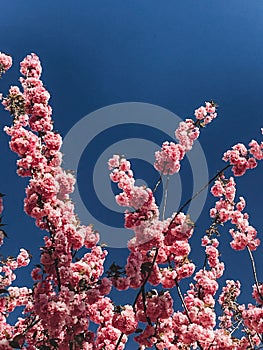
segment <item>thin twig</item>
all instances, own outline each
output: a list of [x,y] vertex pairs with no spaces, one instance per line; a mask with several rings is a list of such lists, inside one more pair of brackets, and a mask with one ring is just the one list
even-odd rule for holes
[[234,326],[234,327],[229,334],[230,336],[238,329],[239,329],[240,324],[244,323],[243,322],[243,319],[242,319],[238,321],[236,326]]
[[160,176],[155,186],[154,187],[153,192],[152,190],[153,194],[155,192],[162,181],[162,176],[164,172],[165,168],[167,164],[167,162],[164,162],[164,165],[162,170],[160,174]]
[[167,203],[168,193],[169,175],[168,174],[166,181],[164,195],[164,202],[163,206],[162,219],[164,221],[165,212]]
[[142,294],[143,306],[144,311],[146,319],[149,325],[152,326],[151,320],[150,319],[147,315],[147,310],[146,301],[145,288],[143,288],[141,294]]
[[215,179],[227,169],[232,165],[229,164],[226,166],[218,172],[217,173],[216,175],[212,177],[206,185],[205,185],[198,191],[189,199],[180,207],[178,211],[173,218],[170,223],[168,227],[168,229],[170,228],[173,223],[175,219],[189,203],[194,199],[210,185]]
[[155,253],[153,260],[149,269],[149,272],[138,293],[137,294],[137,295],[133,304],[133,306],[134,308],[140,295],[148,280],[152,272],[152,269],[154,264],[156,260],[158,255],[158,250],[159,252],[158,248],[156,248]]
[[256,285],[257,291],[261,299],[263,300],[263,297],[260,291],[259,287],[259,283],[258,281],[256,269],[255,262],[253,255],[249,247],[248,246],[246,247],[249,254],[250,259],[251,261],[253,273],[254,279]]
[[[144,289],[145,286],[148,280],[149,279],[152,272],[153,265],[154,265],[158,255],[158,248],[156,248],[155,254],[153,260],[149,269],[148,275],[146,277],[141,287],[140,288],[139,292],[137,294],[133,304],[133,308],[135,308],[135,306],[140,295]],[[119,338],[115,347],[115,350],[117,350],[119,345],[120,345],[122,339],[124,335],[124,333],[122,332],[119,337]]]
[[192,323],[189,315],[189,312],[185,303],[184,300],[181,290],[179,286],[178,282],[176,282],[176,286],[178,294],[183,306],[186,313],[188,319],[190,323]]
[[155,193],[155,192],[162,181],[162,176],[161,174],[152,192]]

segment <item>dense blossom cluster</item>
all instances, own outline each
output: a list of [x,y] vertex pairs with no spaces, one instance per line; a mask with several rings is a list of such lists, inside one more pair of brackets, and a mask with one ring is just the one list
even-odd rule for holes
[[212,194],[217,197],[220,197],[220,200],[216,202],[215,208],[210,209],[210,216],[215,219],[216,223],[224,223],[228,221],[235,225],[235,229],[230,229],[230,233],[233,239],[231,243],[231,247],[235,250],[244,250],[247,246],[250,250],[254,250],[260,245],[260,241],[257,237],[257,232],[255,228],[248,223],[249,215],[246,213],[242,213],[246,205],[244,197],[239,197],[239,202],[236,203],[234,202],[236,190],[235,185],[236,185],[233,178],[227,179],[222,175],[219,179],[215,181],[215,183],[211,190]]
[[[88,329],[91,316],[90,306],[104,299],[111,289],[111,282],[106,278],[100,278],[104,271],[103,265],[107,252],[97,245],[100,236],[91,227],[81,225],[74,211],[74,206],[69,197],[69,193],[73,192],[75,179],[72,175],[61,168],[62,155],[60,149],[62,142],[61,136],[53,131],[53,123],[51,117],[51,108],[48,104],[50,95],[44,87],[40,77],[42,69],[38,58],[34,53],[27,56],[21,64],[21,72],[24,76],[20,79],[23,89],[22,93],[18,87],[11,87],[8,96],[3,99],[3,104],[13,117],[13,125],[4,129],[11,138],[10,147],[20,158],[17,162],[17,175],[30,177],[24,204],[25,212],[36,220],[36,225],[49,233],[44,238],[44,245],[41,249],[41,267],[33,268],[32,277],[35,281],[33,294],[35,303],[28,303],[25,310],[31,316],[19,321],[8,334],[3,328],[0,338],[12,347],[12,338],[17,340],[17,335],[23,334],[23,343],[26,342],[29,349],[36,349],[34,334],[38,334],[38,347],[53,348],[55,343],[61,349],[81,348],[90,349],[96,348],[98,340]],[[12,270],[28,263],[28,253],[22,249],[15,261],[9,259],[2,269],[4,285],[10,284],[14,278]],[[74,256],[81,247],[85,247],[90,250],[80,259],[75,261]],[[111,326],[112,318],[104,324]],[[7,303],[9,296],[5,298]]]
[[254,169],[257,165],[257,161],[263,159],[263,142],[259,143],[253,139],[249,144],[249,149],[244,145],[240,143],[237,144],[232,147],[232,150],[228,150],[224,155],[223,160],[228,161],[232,165],[233,165],[232,169],[235,176],[240,176],[244,174],[249,169]]
[[217,116],[216,108],[213,102],[206,102],[205,106],[202,106],[194,112],[197,119],[196,123],[191,119],[187,119],[183,122],[180,122],[179,127],[175,130],[175,135],[179,143],[177,145],[173,142],[164,142],[162,146],[162,150],[155,153],[156,160],[154,166],[158,171],[165,175],[171,175],[180,171],[180,162],[184,157],[185,153],[191,150],[193,146],[194,141],[198,138],[200,133],[199,128],[208,124]]
[[[126,208],[124,226],[135,234],[128,242],[129,254],[125,268],[113,263],[105,275],[103,266],[108,252],[99,245],[99,234],[90,226],[81,225],[75,212],[70,196],[74,189],[75,180],[71,173],[62,169],[61,136],[53,130],[52,110],[48,103],[50,96],[40,79],[42,70],[39,58],[34,54],[30,54],[21,63],[21,76],[22,91],[13,85],[2,103],[13,118],[13,125],[4,129],[10,137],[10,149],[18,155],[17,175],[29,178],[24,205],[25,212],[34,219],[37,226],[45,232],[39,265],[33,268],[31,275],[34,282],[33,288],[12,286],[16,269],[28,265],[30,261],[29,251],[21,248],[17,257],[2,258],[0,268],[0,350],[7,350],[16,348],[32,350],[96,350],[124,350],[129,335],[135,334],[134,339],[142,350],[149,348],[175,350],[189,349],[216,350],[235,350],[256,349],[262,347],[263,319],[263,284],[258,282],[252,253],[260,244],[256,230],[249,222],[249,215],[243,211],[246,205],[244,197],[235,202],[236,186],[233,176],[228,179],[222,173],[218,174],[210,192],[218,199],[210,212],[212,223],[201,241],[204,251],[204,265],[198,269],[190,258],[191,247],[189,241],[194,232],[194,225],[189,216],[180,211],[167,218],[160,214],[154,195],[156,191],[144,186],[136,186],[131,164],[124,156],[114,155],[108,162],[111,180],[116,183],[120,191],[116,198],[117,203]],[[217,115],[215,102],[211,101],[195,110],[196,121],[188,119],[180,123],[175,133],[178,143],[164,142],[160,151],[156,152],[155,168],[163,175],[171,175],[179,171],[186,152],[190,151],[202,128],[211,122]],[[224,274],[224,264],[220,259],[218,231],[227,221],[235,227],[229,230],[232,237],[231,247],[235,250],[246,249],[250,255],[255,279],[252,295],[256,303],[241,306],[237,300],[240,293],[240,281],[227,280],[218,298],[219,280]],[[248,150],[243,144],[238,144],[224,154],[224,160],[229,162],[235,176],[243,175],[248,169],[256,167],[257,161],[263,158],[263,143],[251,140]],[[110,298],[112,286],[121,291],[129,288],[138,289],[134,302],[117,306]],[[13,326],[8,323],[8,315],[19,306],[23,306],[24,318],[19,318]],[[13,59],[0,53],[0,73],[10,68]],[[175,309],[172,289],[176,289],[183,308]],[[181,292],[181,281],[192,276],[188,290]],[[216,311],[217,298],[223,314],[217,318]],[[0,230],[0,245],[4,242],[5,230]],[[0,193],[0,216],[3,210],[3,195]],[[243,332],[241,337],[236,334],[237,329]],[[2,215],[0,221],[2,227]]]
[[11,56],[0,52],[0,78],[4,72],[5,73],[8,69],[10,69],[12,65],[12,58]]
[[[12,257],[9,257],[5,260],[1,261],[0,272],[0,290],[3,295],[0,300],[0,349],[11,349],[9,339],[11,339],[18,334],[17,328],[9,324],[7,319],[9,314],[18,306],[25,306],[29,309],[32,302],[32,290],[25,287],[15,287],[11,286],[13,282],[16,278],[15,270],[21,267],[28,265],[30,261],[30,257],[28,253],[25,249],[21,248],[20,252],[16,258]],[[0,197],[0,220],[2,223],[3,201],[2,194]],[[1,231],[1,237],[0,246],[3,244],[5,233],[2,229]]]
[[[134,230],[135,236],[128,243],[128,247],[131,252],[125,268],[126,273],[126,277],[115,274],[113,280],[114,285],[119,289],[127,289],[128,287],[137,288],[143,283],[147,269],[150,266],[154,256],[156,254],[155,262],[152,267],[151,275],[148,281],[153,285],[162,284],[163,288],[173,288],[177,282],[184,278],[191,276],[194,271],[194,264],[189,261],[188,256],[190,252],[190,246],[188,242],[193,232],[193,224],[185,214],[181,213],[175,213],[172,218],[169,218],[163,221],[159,219],[159,211],[154,198],[152,190],[149,188],[135,186],[132,172],[128,161],[122,157],[115,155],[109,162],[109,166],[112,171],[111,178],[113,181],[118,183],[118,187],[124,191],[116,197],[116,201],[121,205],[132,208],[126,210],[125,217],[125,227]],[[170,266],[161,268],[158,264],[166,264],[169,262]]]

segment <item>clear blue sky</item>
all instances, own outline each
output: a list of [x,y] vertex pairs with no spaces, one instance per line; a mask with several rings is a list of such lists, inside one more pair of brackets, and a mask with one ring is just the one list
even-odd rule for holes
[[[194,0],[172,1],[143,0],[59,1],[47,0],[43,2],[14,0],[1,6],[0,21],[1,42],[0,51],[10,53],[14,59],[14,66],[0,82],[0,91],[6,93],[9,85],[18,83],[19,62],[27,54],[33,52],[39,55],[43,66],[42,78],[46,87],[52,94],[51,103],[56,128],[64,137],[76,123],[87,114],[113,104],[128,102],[142,102],[164,107],[182,118],[192,116],[192,111],[206,100],[214,99],[219,105],[219,117],[202,134],[200,141],[204,150],[211,177],[225,165],[221,159],[223,152],[237,142],[247,143],[253,138],[260,140],[260,129],[263,125],[262,111],[263,77],[263,48],[262,44],[263,26],[263,2],[259,0],[198,1]],[[28,180],[19,178],[15,174],[15,157],[8,148],[6,135],[2,132],[0,137],[1,177],[1,192],[6,193],[4,219],[7,224],[6,230],[9,236],[2,250],[3,254],[15,255],[21,246],[31,250],[36,264],[39,255],[37,247],[42,244],[42,233],[35,227],[32,219],[23,214],[24,189]],[[247,209],[251,216],[251,223],[257,228],[262,241],[262,164],[238,180],[238,195],[244,195],[247,200]],[[222,245],[222,259],[229,265],[223,280],[230,277],[243,279],[245,290],[241,297],[242,302],[249,302],[251,268],[246,254],[233,252],[228,248],[229,236],[227,228],[221,237]],[[196,233],[192,241],[193,245],[192,259],[198,262],[202,260],[203,252],[199,246],[200,238],[209,224],[208,211],[213,202],[210,196],[197,225]],[[78,179],[82,197],[86,196],[85,181],[89,181],[91,176],[84,178],[82,174],[90,174],[89,164],[93,164],[99,154],[95,146],[86,149]],[[116,141],[119,133],[113,128],[103,136],[94,134],[101,149]],[[127,251],[123,249],[110,249],[113,258],[108,261],[124,262]],[[100,204],[93,193],[89,195],[98,219],[100,218]],[[29,283],[28,273],[21,270],[17,284]],[[137,160],[137,176],[149,182],[148,178]],[[10,123],[9,115],[1,111],[1,128]],[[256,255],[258,266],[262,265],[262,246]],[[122,302],[131,302],[129,293],[118,298]],[[120,220],[120,214],[112,219],[112,225],[118,227]],[[109,220],[112,212],[106,210],[103,215]],[[183,197],[188,198],[188,188],[183,191]],[[152,135],[154,142],[160,137]],[[139,127],[133,136],[142,131]],[[128,349],[135,349],[134,345],[129,345]],[[263,279],[261,270],[258,279]],[[87,188],[93,187],[90,181]],[[123,129],[121,133],[130,132]]]

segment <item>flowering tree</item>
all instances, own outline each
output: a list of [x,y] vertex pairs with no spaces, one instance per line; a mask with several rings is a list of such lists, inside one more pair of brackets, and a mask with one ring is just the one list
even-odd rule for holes
[[[35,223],[45,234],[39,265],[32,270],[33,285],[31,289],[12,286],[16,269],[30,264],[30,256],[27,250],[22,248],[17,258],[9,257],[1,260],[0,289],[0,349],[56,350],[96,349],[117,350],[124,349],[129,335],[135,334],[134,339],[141,350],[149,348],[174,350],[197,348],[205,350],[226,349],[259,349],[263,347],[263,285],[258,282],[253,253],[260,244],[256,230],[249,222],[249,215],[244,211],[246,203],[243,197],[235,199],[236,185],[234,178],[257,166],[257,161],[263,158],[263,143],[252,140],[247,148],[242,144],[237,144],[225,153],[223,159],[227,164],[210,182],[212,195],[217,198],[214,206],[210,212],[211,222],[201,242],[205,252],[204,266],[197,271],[195,264],[189,260],[190,247],[189,240],[194,231],[194,223],[183,211],[188,202],[169,218],[165,218],[165,207],[161,214],[153,196],[164,175],[168,177],[178,172],[185,154],[190,151],[202,128],[212,122],[217,115],[215,102],[211,101],[194,111],[196,120],[188,119],[181,123],[175,132],[178,143],[164,142],[160,151],[156,151],[154,168],[160,172],[160,179],[153,190],[144,186],[136,186],[129,161],[115,154],[108,162],[111,180],[116,183],[121,192],[115,197],[118,204],[125,207],[125,227],[134,231],[134,237],[127,243],[130,253],[124,268],[114,263],[106,273],[103,268],[107,250],[98,244],[100,235],[90,226],[81,225],[68,194],[73,193],[75,180],[71,173],[62,169],[61,136],[53,131],[52,110],[48,103],[50,96],[40,79],[42,69],[38,57],[31,53],[21,63],[21,79],[22,91],[16,86],[11,87],[7,96],[2,98],[3,107],[12,115],[13,123],[4,130],[10,137],[10,147],[18,156],[17,175],[29,178],[24,205],[25,212],[35,219]],[[233,226],[229,232],[232,237],[231,247],[235,250],[247,250],[252,264],[255,282],[250,305],[242,305],[237,302],[241,287],[239,281],[228,280],[216,296],[219,287],[218,280],[224,273],[224,263],[219,260],[219,230],[227,221]],[[136,289],[138,294],[132,304],[118,305],[108,296],[113,287],[119,290]],[[0,52],[0,76],[12,66],[12,58]],[[19,317],[14,325],[8,324],[8,315],[19,306],[23,306],[23,318]],[[182,305],[181,310],[174,310],[170,291],[176,289]],[[181,280],[192,277],[187,291],[181,292]],[[221,307],[221,315],[216,315],[215,308],[217,302]],[[90,331],[91,322],[98,325],[96,332]],[[224,174],[230,167],[234,176],[228,177]],[[3,212],[3,195],[0,195],[0,212]],[[0,244],[4,241],[5,232],[1,229]],[[85,248],[85,254],[80,257],[80,248]]]

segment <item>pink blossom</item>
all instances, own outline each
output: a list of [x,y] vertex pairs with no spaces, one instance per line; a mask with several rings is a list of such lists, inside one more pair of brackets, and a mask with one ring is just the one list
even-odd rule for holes
[[256,300],[258,304],[262,305],[263,303],[263,284],[261,283],[257,285],[255,283],[253,286],[253,291],[252,295],[255,300]]
[[18,255],[16,260],[18,265],[18,267],[25,266],[27,266],[28,265],[30,261],[30,257],[29,256],[28,251],[24,250],[26,249],[21,248],[20,250],[20,254]]
[[153,326],[149,325],[147,325],[143,332],[139,335],[134,338],[136,342],[137,342],[145,348],[147,347],[150,348],[154,345],[157,341],[156,337],[154,337],[155,331]]
[[0,52],[0,78],[1,76],[1,75],[7,71],[7,70],[11,68],[12,64],[12,57],[6,54]]
[[0,193],[0,216],[2,213],[4,208],[3,203],[3,197]]
[[213,185],[211,189],[211,193],[216,197],[221,197],[224,193],[225,192],[223,187],[220,181],[218,180],[216,180],[214,185]]
[[257,141],[253,140],[249,143],[250,148],[249,151],[257,160],[259,160],[263,159],[263,143],[262,143],[259,145]]
[[60,135],[49,131],[49,132],[46,133],[44,137],[44,141],[48,149],[55,151],[59,151],[60,148],[62,144],[62,137]]
[[[96,347],[97,350],[104,349],[115,350],[117,342],[121,333],[121,331],[111,325],[108,325],[104,327],[100,326],[97,332]],[[121,350],[125,348],[125,344],[127,341],[127,337],[125,334],[122,338],[120,345],[117,348],[117,350]]]
[[[240,176],[244,175],[247,169],[251,169],[256,167],[257,166],[257,162],[255,158],[249,156],[247,148],[242,144],[240,143],[235,145],[234,145],[231,150],[226,151],[224,154],[223,160],[227,162],[228,160],[231,165],[233,165],[232,170],[235,176]],[[261,159],[254,142],[252,141],[250,145],[253,146],[250,153],[255,154]]]
[[[229,231],[232,238],[231,247],[236,250],[248,249],[250,253],[260,245],[257,231],[250,223],[248,213],[243,212],[247,203],[242,196],[236,201],[236,185],[233,177],[227,179],[223,174],[219,175],[211,189],[212,194],[218,199],[210,212],[213,221],[201,241],[204,248],[204,262],[199,270],[191,260],[190,239],[194,233],[195,224],[186,213],[179,212],[164,220],[160,218],[153,190],[144,186],[136,186],[130,162],[122,156],[114,155],[109,161],[110,177],[121,191],[116,197],[117,204],[128,207],[125,212],[125,227],[133,230],[133,236],[128,243],[129,255],[125,266],[121,267],[114,263],[109,269],[107,278],[103,274],[107,251],[98,246],[99,234],[92,226],[81,225],[69,196],[74,189],[75,180],[72,174],[62,169],[61,136],[53,131],[52,110],[48,103],[50,96],[40,78],[42,69],[39,59],[34,53],[26,57],[21,64],[21,81],[23,92],[17,87],[11,87],[8,96],[3,99],[3,104],[13,117],[13,125],[4,129],[10,137],[10,148],[19,156],[17,175],[30,177],[24,204],[25,212],[35,219],[36,225],[45,232],[39,265],[34,267],[31,274],[34,281],[34,290],[11,285],[16,278],[15,270],[29,264],[30,256],[27,250],[21,248],[17,257],[9,257],[1,260],[0,273],[1,296],[0,301],[0,348],[7,349],[17,347],[30,350],[37,348],[80,349],[124,349],[128,335],[136,333],[135,339],[142,350],[153,346],[157,349],[175,350],[200,347],[205,350],[222,350],[256,348],[262,344],[259,334],[263,334],[262,295],[263,291],[262,284],[258,282],[253,286],[252,296],[257,304],[239,305],[237,299],[240,293],[240,281],[227,280],[218,299],[223,313],[219,318],[220,324],[216,329],[216,293],[219,287],[218,279],[224,274],[224,263],[220,261],[219,242],[221,238],[219,234],[220,228],[227,222],[232,226]],[[188,119],[181,123],[175,132],[178,143],[164,142],[161,150],[156,152],[155,168],[162,173],[168,175],[179,171],[184,154],[191,149],[202,128],[217,117],[216,105],[211,101],[195,110],[196,121]],[[235,176],[243,175],[247,170],[256,167],[257,161],[263,158],[262,144],[252,139],[248,148],[240,142],[225,153],[223,159],[231,165]],[[118,308],[109,296],[113,286],[120,290],[131,288],[137,289],[135,302]],[[24,318],[19,318],[14,326],[8,323],[8,316],[18,306],[23,306]],[[180,309],[174,311],[172,294],[167,289],[178,288]],[[4,72],[10,65],[10,58],[0,53],[0,71]],[[240,331],[245,330],[244,336],[239,339],[234,336],[233,329],[240,324]],[[180,292],[181,280],[193,276],[188,287]],[[98,324],[96,334],[89,330],[90,322]],[[0,215],[3,209],[2,199],[0,195]],[[3,241],[4,231],[1,232],[0,245]],[[151,285],[159,286],[153,290]]]
[[112,321],[112,325],[123,333],[127,335],[131,334],[136,330],[138,323],[135,317],[135,314],[131,305],[125,305],[125,306],[121,308],[120,312],[117,311],[114,315]]
[[205,102],[205,108],[207,112],[207,113],[214,114],[216,110],[216,109],[215,105],[210,102]]
[[183,158],[185,153],[183,148],[180,144],[176,144],[172,142],[165,142],[162,146],[162,150],[160,151],[155,152],[155,157],[156,159],[154,165],[155,169],[162,173],[162,174],[167,175],[167,174],[171,175],[177,172],[179,172],[180,168],[180,162]]
[[32,53],[31,55],[27,55],[26,57],[20,64],[21,70],[20,68],[21,74],[22,74],[27,77],[39,78],[41,74],[42,70],[42,68],[39,59],[36,54]]
[[199,108],[195,110],[195,115],[197,119],[204,119],[204,118],[207,114],[207,109],[203,106],[199,107]]
[[261,334],[263,331],[263,312],[262,308],[255,307],[254,305],[250,304],[249,304],[247,309],[242,312],[242,316],[244,320],[245,326],[246,326],[253,331],[254,331],[259,334]]
[[239,197],[239,201],[240,200],[236,205],[237,210],[241,212],[242,211],[243,211],[246,205],[245,199],[243,197]]
[[165,268],[161,270],[162,275],[162,279],[161,281],[163,288],[173,288],[176,284],[176,282],[177,274],[175,270],[167,269],[169,268]]
[[194,141],[195,140],[199,137],[199,132],[200,134],[198,127],[196,127],[193,120],[191,119],[186,119],[186,121],[184,122],[180,122],[179,127],[176,129],[175,134],[176,138],[178,139],[179,143],[183,148],[185,152],[189,151],[192,149]]

